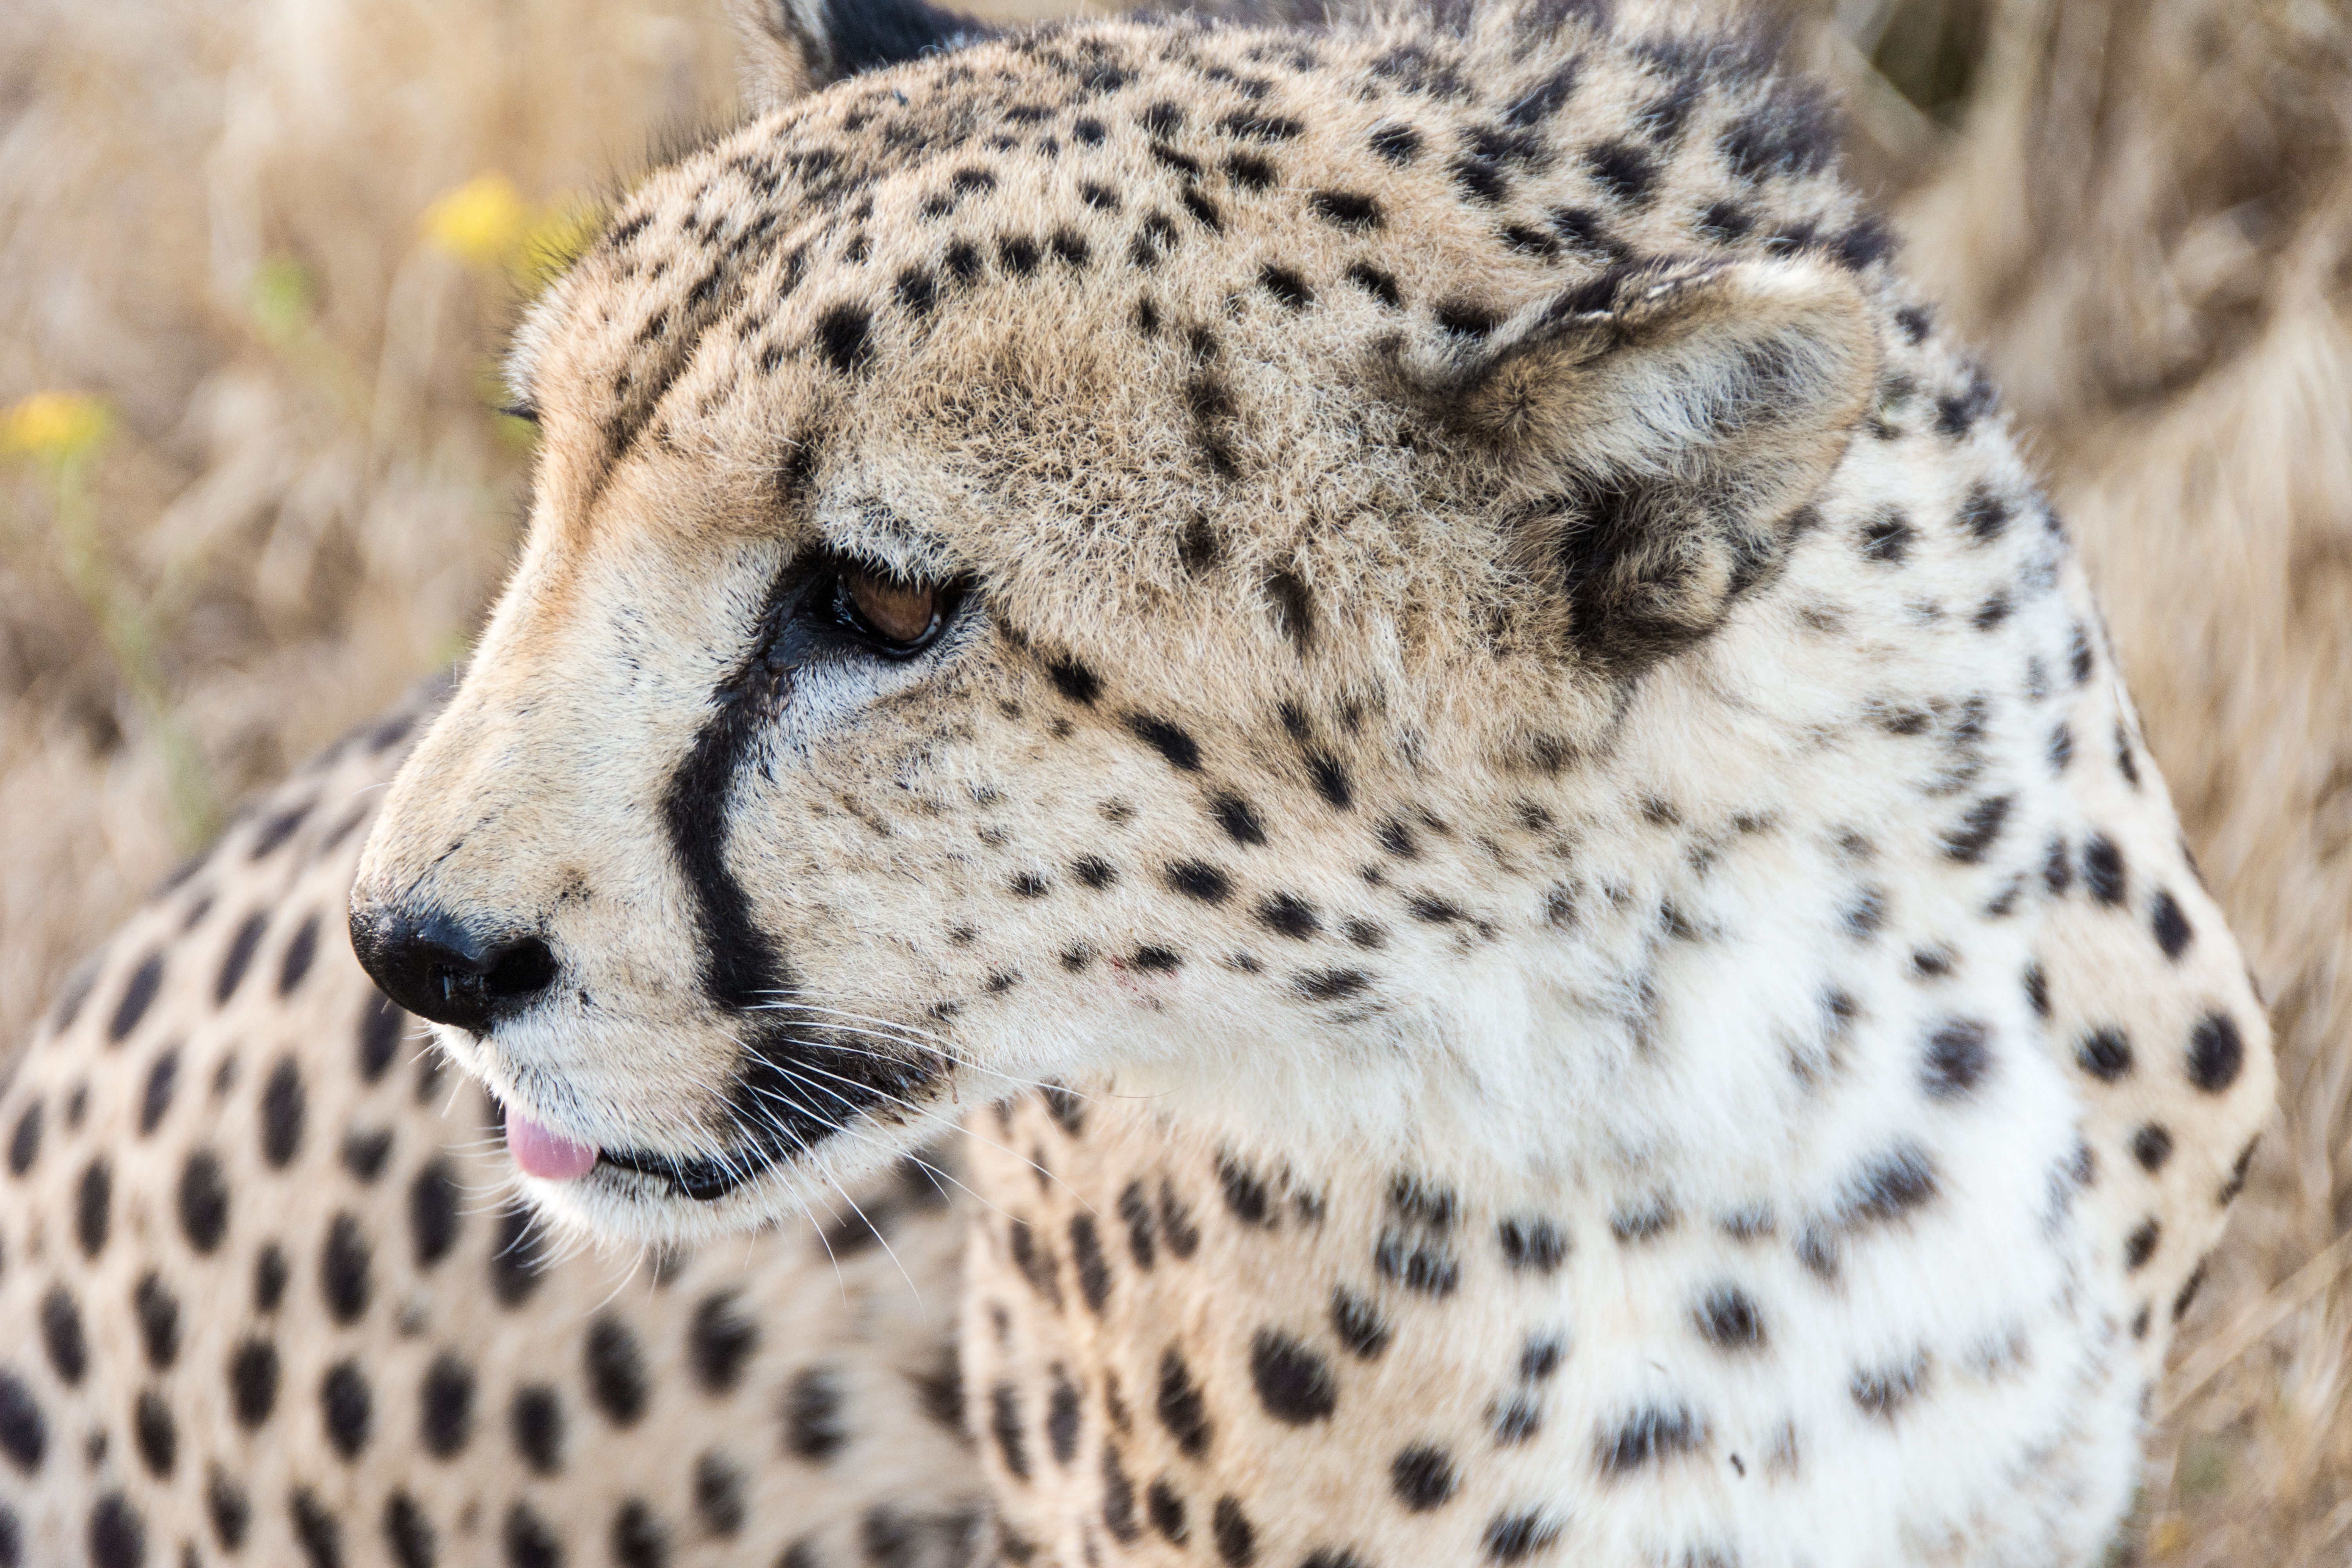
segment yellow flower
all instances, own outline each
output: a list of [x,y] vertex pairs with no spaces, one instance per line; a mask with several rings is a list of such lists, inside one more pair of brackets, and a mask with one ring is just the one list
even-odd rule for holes
[[534,218],[511,181],[500,174],[488,172],[442,195],[428,208],[422,222],[427,238],[439,247],[478,267],[503,267],[509,264]]
[[509,178],[495,172],[483,174],[436,198],[425,216],[423,226],[429,242],[481,269],[502,269],[519,287],[536,291],[571,262],[594,239],[603,217],[596,206],[566,197],[544,205],[525,202]]
[[0,412],[0,457],[26,457],[64,463],[95,451],[111,431],[112,413],[104,400],[84,394],[47,390],[26,398]]

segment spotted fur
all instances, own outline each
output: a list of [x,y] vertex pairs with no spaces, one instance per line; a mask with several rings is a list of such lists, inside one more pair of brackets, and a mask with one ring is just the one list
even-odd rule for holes
[[[496,1098],[602,1152],[585,1177],[521,1184],[556,1231],[697,1247],[697,1289],[742,1227],[770,1226],[739,1300],[780,1345],[852,1335],[878,1436],[934,1359],[869,1253],[842,1306],[819,1306],[801,1211],[881,1187],[918,1284],[947,1267],[903,1162],[947,1136],[973,1194],[961,1272],[961,1451],[909,1447],[846,1485],[784,1468],[759,1515],[890,1561],[898,1541],[1028,1563],[2069,1563],[2095,1560],[2128,1499],[2146,1403],[2272,1094],[2266,1029],[2226,930],[2188,861],[2067,543],[1974,369],[1892,268],[1884,231],[1837,178],[1826,111],[1759,40],[1690,33],[1664,9],[1540,0],[1271,29],[1162,19],[1065,24],[990,39],[915,5],[877,14],[937,50],[800,95],[866,58],[799,0],[752,19],[781,106],[649,178],[520,332],[514,377],[546,433],[530,542],[467,678],[392,786],[351,885],[357,954]],[[292,1386],[317,1386],[323,1451],[244,1438],[222,1466],[301,1551],[407,1498],[439,1531],[506,1531],[509,1562],[556,1561],[481,1510],[504,1480],[468,1470],[426,1499],[402,1467],[362,1467],[383,1374],[364,1357],[388,1221],[272,1182],[312,1147],[302,1065],[224,1087],[223,1229],[253,1175],[304,1217],[320,1310]],[[137,1431],[138,1247],[100,1289],[58,1239],[75,1216],[188,1186],[159,1163],[120,1188],[53,1152],[27,1194],[36,1263],[0,1276],[23,1322],[88,1297],[124,1326],[98,1378],[123,1413],[85,1417],[62,1329],[9,1395],[43,1423]],[[171,947],[132,935],[5,1110],[54,1102],[106,1032],[205,1015]],[[55,1542],[196,1517],[192,1492],[58,1484],[45,1445],[17,1527]],[[702,1343],[679,1282],[637,1328],[585,1307],[582,1395],[625,1427],[615,1333]],[[936,595],[938,638],[901,651],[844,616],[838,587],[860,572]],[[237,1431],[245,1342],[222,1339],[186,1374]],[[266,936],[197,920],[227,964],[292,966]],[[776,1358],[786,1443],[820,1383]],[[530,1512],[557,1543],[592,1527],[586,1502]],[[499,1321],[495,1304],[428,1290],[451,1325]],[[322,926],[302,963],[362,994]],[[696,1409],[665,1465],[736,1423]],[[393,1160],[354,1119],[344,1169]],[[432,1318],[397,1343],[430,1384]],[[133,1115],[135,1074],[113,1072],[105,1103]],[[563,1357],[516,1341],[516,1379]]]

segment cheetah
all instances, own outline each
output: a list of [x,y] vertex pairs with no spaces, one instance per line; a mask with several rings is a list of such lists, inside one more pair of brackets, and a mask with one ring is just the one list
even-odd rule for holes
[[[2148,1397],[2270,1105],[2268,1030],[2221,916],[2189,863],[2076,564],[1979,373],[1895,272],[1887,234],[1837,174],[1829,111],[1758,36],[1700,31],[1664,5],[1516,0],[1287,22],[1133,17],[993,34],[925,7],[792,1],[745,19],[769,110],[644,181],[518,331],[513,387],[543,432],[530,538],[462,682],[294,782],[126,930],[61,1005],[0,1109],[12,1138],[0,1304],[27,1332],[0,1364],[0,1537],[21,1561],[1216,1563],[2064,1564],[2096,1560],[2127,1505]],[[434,1047],[394,1072],[413,1015]]]

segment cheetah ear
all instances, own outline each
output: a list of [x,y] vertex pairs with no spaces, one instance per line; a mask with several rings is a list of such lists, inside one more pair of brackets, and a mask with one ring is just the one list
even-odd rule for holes
[[1396,364],[1441,424],[1495,450],[1515,488],[1539,498],[1513,548],[1524,570],[1565,587],[1560,634],[1581,651],[1616,668],[1635,668],[1714,629],[1739,595],[1769,574],[1810,516],[1805,505],[1837,465],[1874,393],[1879,356],[1876,331],[1861,291],[1847,271],[1811,258],[1729,261],[1671,258],[1619,266],[1569,291],[1522,308],[1480,341],[1453,337],[1416,364],[1400,349]]
[[744,47],[745,97],[753,112],[763,112],[849,76],[911,59],[929,48],[953,48],[988,36],[991,30],[974,20],[915,0],[728,0]]

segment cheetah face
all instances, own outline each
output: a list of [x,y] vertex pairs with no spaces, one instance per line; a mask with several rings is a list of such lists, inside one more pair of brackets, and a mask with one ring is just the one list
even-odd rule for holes
[[[1544,922],[1540,880],[1477,915],[1443,878],[1413,870],[1420,846],[1488,821],[1544,819],[1538,802],[1617,734],[1629,693],[1767,587],[1868,397],[1881,314],[1850,258],[1706,250],[1684,204],[1623,202],[1623,171],[1573,153],[1617,121],[1611,92],[1554,93],[1580,23],[1528,42],[1504,23],[1444,45],[1454,71],[1492,74],[1526,144],[1492,172],[1520,205],[1612,211],[1605,247],[1498,239],[1496,192],[1436,146],[1428,103],[1395,90],[1392,38],[1204,30],[1094,23],[991,42],[838,84],[749,125],[648,180],[523,329],[514,374],[544,434],[529,543],[454,701],[396,781],[362,866],[351,918],[362,961],[508,1104],[539,1195],[569,1218],[638,1237],[709,1232],[810,1203],[985,1101],[1038,1081],[1138,1072],[1223,1081],[1269,1060],[1329,1068],[1438,1038],[1498,975],[1436,962]],[[1761,73],[1719,89],[1706,115],[1772,113],[1778,79]],[[1851,200],[1794,166],[1781,184],[1847,223]]]

